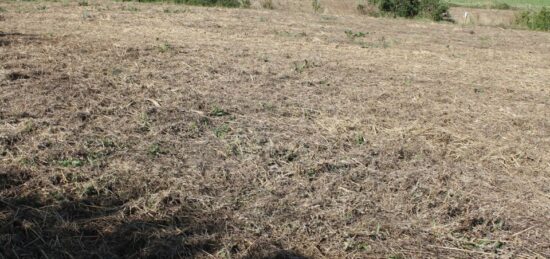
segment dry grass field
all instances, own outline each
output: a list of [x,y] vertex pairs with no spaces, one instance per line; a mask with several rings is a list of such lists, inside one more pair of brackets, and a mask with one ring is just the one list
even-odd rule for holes
[[327,10],[321,13],[282,9],[236,9],[189,7],[181,5],[122,3],[103,1],[86,4],[45,2],[1,2],[0,20],[0,258],[456,258],[550,258],[550,33],[402,19],[376,18]]

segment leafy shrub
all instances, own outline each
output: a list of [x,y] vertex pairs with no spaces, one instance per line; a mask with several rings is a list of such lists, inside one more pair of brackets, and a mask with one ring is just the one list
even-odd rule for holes
[[444,20],[447,14],[449,6],[439,0],[369,0],[370,4],[378,7],[379,10],[384,13],[391,14],[395,17],[405,17],[410,18],[420,16],[432,19],[436,21]]
[[419,0],[381,0],[379,7],[381,11],[385,12],[392,13],[396,16],[403,17],[413,17],[419,14]]
[[526,26],[530,29],[535,30],[550,31],[550,10],[543,7],[539,12],[533,12],[525,11],[520,14],[516,19],[516,23]]
[[440,21],[444,20],[448,12],[449,6],[444,3],[442,3],[438,0],[422,0],[420,3],[420,8],[422,16],[429,18],[436,21]]

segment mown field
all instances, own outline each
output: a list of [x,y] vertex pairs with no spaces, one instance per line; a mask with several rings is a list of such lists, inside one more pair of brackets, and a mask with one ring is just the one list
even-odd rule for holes
[[472,7],[500,7],[507,6],[524,9],[536,9],[544,7],[550,7],[550,0],[449,0],[445,2],[452,4],[461,6]]
[[550,33],[404,19],[376,18],[338,11],[342,1],[322,2],[329,11],[318,13],[284,9],[280,2],[274,10],[260,9],[255,1],[250,9],[203,8],[180,5],[101,1],[97,2],[2,2],[0,17],[0,258],[546,258],[550,257]]

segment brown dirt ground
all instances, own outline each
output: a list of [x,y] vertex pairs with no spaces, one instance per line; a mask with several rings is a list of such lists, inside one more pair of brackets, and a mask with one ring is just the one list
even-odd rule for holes
[[[454,21],[458,24],[463,25],[474,25],[493,26],[505,28],[516,27],[516,22],[517,17],[521,12],[521,10],[502,10],[484,9],[468,8],[457,7],[449,9],[449,12]],[[467,17],[465,17],[465,12],[469,13]]]
[[[2,2],[0,29],[0,258],[120,258],[124,257],[271,258],[489,258],[550,257],[550,33],[438,23],[416,20],[371,18],[357,15],[317,14],[279,10],[209,8],[129,3],[91,2],[89,6],[47,2]],[[348,37],[344,31],[365,32],[365,37]]]

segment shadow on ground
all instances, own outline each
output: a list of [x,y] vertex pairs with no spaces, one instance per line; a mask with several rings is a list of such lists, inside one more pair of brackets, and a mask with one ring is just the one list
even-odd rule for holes
[[56,205],[41,202],[39,197],[25,197],[3,201],[0,210],[3,215],[1,234],[2,252],[3,256],[9,258],[36,258],[40,257],[57,258],[83,257],[90,258],[157,258],[192,257],[198,253],[211,252],[216,251],[218,247],[217,232],[222,228],[222,223],[208,215],[201,219],[185,208],[175,212],[172,216],[160,219],[125,219],[121,206],[105,207],[105,204],[92,200],[69,201]]
[[[214,255],[222,257],[217,253],[223,249],[222,238],[228,235],[227,230],[230,219],[225,212],[213,213],[206,208],[192,202],[183,202],[179,199],[167,198],[161,201],[165,206],[151,215],[133,207],[130,201],[121,199],[115,195],[99,194],[86,198],[57,201],[53,199],[46,199],[37,191],[30,194],[24,194],[23,187],[31,178],[31,173],[13,167],[9,168],[0,168],[0,212],[0,258],[190,258]],[[244,258],[287,258],[292,259],[307,258],[295,253],[284,250],[274,245],[251,248]]]

